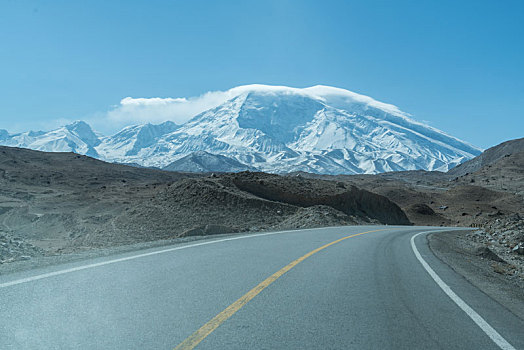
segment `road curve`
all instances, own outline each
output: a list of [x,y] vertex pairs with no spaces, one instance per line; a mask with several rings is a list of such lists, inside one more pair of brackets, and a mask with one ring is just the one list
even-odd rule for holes
[[[155,349],[192,348],[188,340],[213,319],[213,326],[198,334],[197,349],[513,349],[524,349],[524,321],[477,289],[434,256],[426,245],[425,232],[439,230],[425,227],[357,226],[290,231],[258,235],[223,237],[35,270],[0,276],[0,349]],[[500,343],[469,313],[445,291],[446,287],[500,337]]]

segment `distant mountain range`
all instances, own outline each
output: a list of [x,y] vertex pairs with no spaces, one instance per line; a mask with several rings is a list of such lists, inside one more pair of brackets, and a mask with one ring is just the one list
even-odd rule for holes
[[254,171],[257,169],[241,163],[234,159],[220,155],[216,155],[203,151],[196,151],[170,164],[163,168],[165,170],[183,172],[231,172]]
[[111,136],[105,136],[93,131],[87,123],[79,121],[55,130],[12,134],[0,129],[0,145],[12,146],[54,152],[74,152],[111,162],[123,163],[181,171],[229,171],[258,170],[275,173],[299,171],[329,174],[353,174],[422,169],[445,171],[480,154],[480,149],[412,119],[398,108],[346,90],[324,86],[300,89],[259,85],[251,85],[233,89],[239,94],[217,107],[203,112],[180,126],[170,121],[157,125],[149,124],[130,126]]

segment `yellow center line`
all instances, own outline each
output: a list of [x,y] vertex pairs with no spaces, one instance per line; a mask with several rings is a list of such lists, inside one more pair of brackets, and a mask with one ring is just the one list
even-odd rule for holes
[[322,246],[293,261],[263,281],[217,315],[187,338],[174,349],[177,350],[188,350],[194,348],[203,340],[217,328],[257,295],[280,277],[304,260],[318,252],[330,246],[350,238],[369,233],[381,231],[386,229],[380,229],[378,230],[368,231],[355,234],[344,237]]

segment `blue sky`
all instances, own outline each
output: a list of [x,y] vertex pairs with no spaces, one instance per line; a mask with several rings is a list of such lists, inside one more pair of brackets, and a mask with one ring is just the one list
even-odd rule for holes
[[188,97],[245,84],[257,83],[305,87],[320,84],[345,88],[397,106],[417,119],[480,147],[486,148],[506,140],[524,136],[524,1],[288,1],[284,0],[270,1],[45,1],[1,0],[0,8],[0,127],[13,132],[29,129],[49,129],[66,120],[101,118],[125,97]]

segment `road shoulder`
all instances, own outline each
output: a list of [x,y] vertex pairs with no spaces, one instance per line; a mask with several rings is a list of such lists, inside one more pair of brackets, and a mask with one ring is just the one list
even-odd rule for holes
[[430,249],[438,258],[471,283],[485,293],[502,305],[522,320],[524,320],[524,281],[517,276],[511,276],[504,274],[504,264],[494,260],[496,257],[483,256],[478,253],[479,245],[465,239],[465,234],[470,231],[448,231],[444,232],[433,233],[427,236]]

